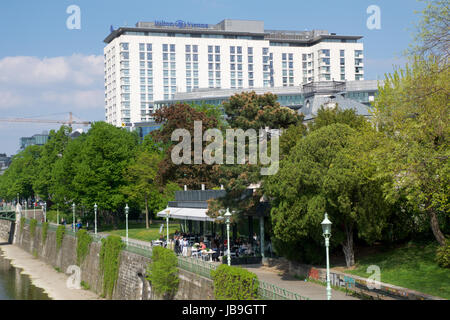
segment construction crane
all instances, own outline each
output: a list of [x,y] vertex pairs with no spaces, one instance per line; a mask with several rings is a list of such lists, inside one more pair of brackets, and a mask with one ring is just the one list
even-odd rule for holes
[[90,125],[93,123],[89,121],[77,121],[73,119],[73,115],[72,112],[69,112],[69,120],[58,120],[40,119],[20,118],[0,118],[0,122],[21,122],[42,123],[56,123],[60,124],[67,125],[72,128],[73,123],[74,124]]

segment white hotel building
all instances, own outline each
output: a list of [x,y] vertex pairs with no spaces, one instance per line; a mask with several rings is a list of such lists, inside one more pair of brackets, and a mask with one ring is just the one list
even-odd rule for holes
[[110,35],[104,40],[107,45],[104,49],[105,81],[105,113],[107,122],[119,126],[123,124],[150,121],[152,113],[160,101],[169,101],[181,93],[198,92],[223,89],[249,90],[261,88],[266,90],[272,88],[297,87],[311,82],[328,81],[355,81],[364,80],[363,45],[360,41],[361,36],[342,36],[322,30],[300,31],[265,30],[263,21],[224,20],[216,25],[193,24],[180,21],[169,23],[161,21],[151,22],[138,22],[135,27],[123,27],[111,31]]

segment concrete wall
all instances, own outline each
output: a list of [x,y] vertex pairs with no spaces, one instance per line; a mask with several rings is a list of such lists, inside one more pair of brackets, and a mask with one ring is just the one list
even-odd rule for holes
[[[14,244],[63,272],[66,272],[69,266],[76,265],[76,249],[77,241],[75,237],[66,234],[63,239],[62,245],[59,251],[56,247],[56,232],[49,229],[47,234],[47,238],[44,245],[42,241],[41,227],[37,227],[34,237],[31,237],[29,230],[29,225],[25,224],[23,231],[20,230],[20,225],[16,227],[16,239]],[[145,278],[146,269],[151,259],[126,251],[122,251],[121,254],[118,279],[111,299],[120,300],[156,300],[160,298],[152,293],[151,286]],[[212,280],[208,279],[187,271],[179,269],[180,284],[175,299],[180,300],[210,300],[214,299],[214,290]],[[81,280],[88,284],[91,291],[101,295],[103,283],[99,263],[99,255],[101,247],[101,243],[91,243],[89,253],[81,266]],[[10,236],[11,229],[14,230],[14,223],[0,219],[0,237],[5,239]]]
[[[393,285],[380,282],[376,283],[370,281],[369,279],[332,270],[330,270],[330,281],[331,285],[347,288],[347,289],[363,295],[367,297],[371,297],[375,299],[390,300],[444,300],[444,299],[419,292],[409,289]],[[317,280],[326,283],[326,269],[322,268],[317,268],[313,266],[291,262],[283,258],[279,259],[265,258],[263,260],[263,264],[269,267],[276,267],[292,276],[298,276]]]
[[15,222],[6,220],[0,220],[0,239],[6,240],[10,243],[12,243],[15,232]]

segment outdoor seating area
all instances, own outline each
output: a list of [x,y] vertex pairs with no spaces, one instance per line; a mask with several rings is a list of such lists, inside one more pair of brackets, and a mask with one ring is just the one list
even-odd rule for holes
[[[187,257],[192,257],[212,262],[222,262],[224,256],[226,256],[228,248],[227,241],[224,237],[217,235],[213,236],[209,235],[202,236],[198,234],[181,233],[177,231],[171,240],[170,238],[168,244],[163,237],[159,240],[152,241],[152,246],[162,246],[174,250],[177,255]],[[230,255],[232,258],[245,257],[253,256],[252,257],[260,256],[259,242],[256,236],[250,241],[242,237],[237,238],[235,241],[230,240]]]

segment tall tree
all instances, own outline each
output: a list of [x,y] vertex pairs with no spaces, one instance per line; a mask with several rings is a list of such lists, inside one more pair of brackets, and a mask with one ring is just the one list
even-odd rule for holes
[[66,147],[68,144],[70,139],[69,135],[71,131],[71,128],[63,125],[58,131],[50,130],[49,139],[42,149],[41,155],[39,159],[38,168],[38,174],[33,184],[34,189],[38,195],[46,201],[51,200],[53,203],[51,189],[55,182],[53,172],[55,164],[62,156]]
[[[161,180],[160,184],[164,185],[170,181],[177,183],[180,187],[186,185],[193,189],[199,189],[204,183],[208,189],[218,186],[217,169],[217,165],[210,165],[203,162],[200,164],[194,164],[194,121],[200,121],[202,126],[201,135],[200,139],[203,140],[203,135],[207,129],[211,129],[218,128],[218,120],[214,115],[208,116],[207,112],[199,111],[186,104],[175,104],[175,105],[164,107],[156,111],[154,115],[156,122],[163,124],[160,130],[152,132],[152,140],[167,146],[165,153],[164,161],[160,163],[158,176]],[[192,164],[175,164],[172,160],[172,152],[177,142],[171,141],[172,133],[177,129],[186,129],[190,136],[190,154],[187,155]],[[202,151],[206,146],[207,142],[201,141]]]
[[450,69],[444,66],[445,62],[441,59],[432,56],[425,60],[418,58],[411,64],[387,76],[383,86],[379,87],[379,95],[375,102],[374,114],[377,127],[390,138],[390,143],[384,146],[380,163],[383,167],[383,172],[388,172],[393,178],[394,182],[386,187],[388,194],[392,197],[399,195],[399,190],[407,194],[408,199],[428,215],[432,232],[437,240],[441,245],[445,245],[445,237],[440,227],[449,219],[450,170],[449,125]]
[[152,221],[149,222],[149,201],[153,190],[157,189],[156,178],[159,164],[163,157],[158,153],[150,153],[144,150],[139,152],[134,163],[131,163],[125,170],[124,176],[128,184],[122,188],[123,192],[131,199],[141,204],[144,203],[144,207],[146,216],[146,228],[148,229]]
[[[273,200],[271,213],[275,237],[281,242],[295,244],[300,240],[307,244],[312,241],[318,244],[322,242],[320,223],[325,212],[329,214],[333,227],[332,245],[341,245],[346,259],[347,266],[352,266],[354,262],[354,247],[353,242],[355,230],[364,239],[371,241],[380,237],[389,212],[388,206],[384,200],[381,188],[381,181],[372,178],[377,168],[360,166],[354,157],[353,137],[358,136],[358,132],[346,125],[340,124],[332,124],[312,132],[296,144],[289,156],[281,160],[279,173],[268,177],[264,184],[264,189],[269,197]],[[288,250],[296,250],[291,246]]]

